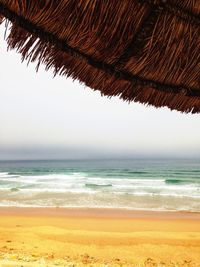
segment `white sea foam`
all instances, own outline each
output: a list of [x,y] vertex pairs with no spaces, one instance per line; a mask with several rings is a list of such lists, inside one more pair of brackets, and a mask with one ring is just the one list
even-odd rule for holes
[[168,171],[167,176],[162,170],[156,171],[152,169],[151,171],[138,171],[114,170],[96,170],[95,172],[79,171],[67,171],[62,173],[54,171],[49,172],[35,171],[33,169],[20,171],[0,172],[0,206],[22,206],[53,207],[57,206],[62,207],[92,207],[137,209],[160,210],[181,210],[200,211],[200,172],[193,173],[181,171]]

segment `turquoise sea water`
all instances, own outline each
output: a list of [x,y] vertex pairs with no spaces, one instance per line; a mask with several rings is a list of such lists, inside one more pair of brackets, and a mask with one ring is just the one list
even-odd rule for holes
[[113,208],[123,208],[137,210],[169,210],[200,211],[200,161],[170,160],[87,160],[66,161],[0,161],[0,206],[20,206],[43,207],[78,207]]

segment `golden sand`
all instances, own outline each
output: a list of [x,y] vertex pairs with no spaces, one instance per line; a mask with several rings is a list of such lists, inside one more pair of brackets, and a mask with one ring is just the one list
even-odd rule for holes
[[21,267],[65,266],[69,266],[73,267],[78,266],[136,266],[140,267],[147,266],[157,266],[161,267],[168,266],[173,267],[200,266],[200,214],[190,213],[141,212],[105,210],[36,209],[16,208],[0,208],[0,267],[16,266]]

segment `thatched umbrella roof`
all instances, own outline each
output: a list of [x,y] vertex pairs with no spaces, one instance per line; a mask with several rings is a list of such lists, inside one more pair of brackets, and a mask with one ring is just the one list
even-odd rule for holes
[[83,82],[94,90],[100,90],[103,95],[112,96],[118,95],[125,100],[150,104],[156,107],[167,106],[178,111],[196,113],[200,112],[200,0],[0,0],[0,22],[5,16],[7,26],[9,25],[8,21],[12,23],[11,30],[7,39],[9,47],[17,49],[21,54],[23,58],[32,61],[45,64],[47,69],[53,67],[56,74],[70,76]]

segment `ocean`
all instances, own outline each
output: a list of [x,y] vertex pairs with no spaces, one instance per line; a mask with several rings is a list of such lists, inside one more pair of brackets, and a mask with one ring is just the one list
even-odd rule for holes
[[68,160],[54,161],[0,161],[0,206],[31,207],[60,207],[107,208],[119,208],[133,210],[177,211],[183,211],[200,212],[200,161],[194,160],[89,160]]

